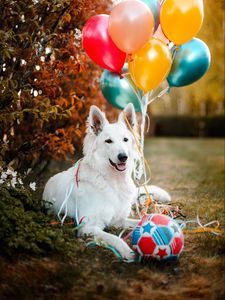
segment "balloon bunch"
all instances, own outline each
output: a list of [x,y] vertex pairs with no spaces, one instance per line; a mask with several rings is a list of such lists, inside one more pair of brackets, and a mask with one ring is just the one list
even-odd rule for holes
[[143,100],[150,92],[156,88],[166,79],[170,87],[178,87],[190,84],[202,77],[208,69],[210,64],[210,53],[206,44],[202,41],[194,37],[200,29],[202,24],[204,15],[203,0],[165,0],[160,2],[159,0],[126,0],[118,3],[112,10],[110,15],[103,14],[94,16],[88,20],[83,29],[83,46],[85,51],[94,62],[105,69],[101,78],[101,90],[106,99],[115,107],[122,109],[130,102],[134,104],[136,111],[141,111],[143,114],[143,107],[147,102]]

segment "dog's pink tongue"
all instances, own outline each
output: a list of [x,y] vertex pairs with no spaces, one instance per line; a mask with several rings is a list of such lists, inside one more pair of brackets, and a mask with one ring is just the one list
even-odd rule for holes
[[126,164],[124,163],[120,163],[122,164],[117,164],[117,168],[121,171],[124,171],[126,168]]

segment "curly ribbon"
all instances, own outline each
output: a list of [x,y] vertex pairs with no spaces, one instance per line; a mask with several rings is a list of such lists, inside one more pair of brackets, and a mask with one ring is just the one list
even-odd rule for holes
[[[69,189],[69,185],[66,189],[66,193],[64,201],[63,201],[61,206],[59,210],[57,215],[61,223],[62,224],[63,224],[67,216],[68,210],[68,208],[67,203],[69,198],[71,194],[75,184],[73,183],[75,182],[71,182],[71,185]],[[65,212],[62,218],[61,217],[60,215],[64,208],[65,206]]]
[[[216,220],[214,220],[204,225],[200,222],[199,216],[197,214],[196,220],[192,220],[184,222],[180,225],[184,233],[190,234],[195,233],[206,233],[206,232],[215,234],[216,235],[220,235],[224,233],[224,231],[220,229],[219,228],[220,225],[218,221]],[[196,228],[190,227],[191,228],[186,228],[189,223],[199,224],[197,225],[200,226]],[[212,225],[215,224],[217,225],[214,227],[210,227],[208,226]]]
[[[73,179],[69,184],[66,189],[66,193],[65,198],[61,205],[57,215],[62,225],[63,225],[64,222],[67,216],[68,211],[68,207],[67,203],[69,199],[75,185],[75,180],[77,183],[77,189],[78,187],[78,182],[76,177],[74,181]],[[75,194],[75,216],[76,224],[79,224],[78,211],[77,198]],[[80,164],[80,163],[82,159],[80,159],[74,164],[74,168],[75,167],[79,168]],[[65,208],[65,212],[62,218],[60,216],[64,208]],[[75,175],[78,176],[78,174]]]
[[73,225],[75,226],[73,230],[77,230],[81,228],[85,225],[86,225],[89,220],[87,216],[86,218],[85,216],[81,218],[78,224],[76,221],[76,220],[65,223],[65,222],[62,224],[61,221],[53,221],[48,224],[49,225],[60,225],[58,224],[64,225]]

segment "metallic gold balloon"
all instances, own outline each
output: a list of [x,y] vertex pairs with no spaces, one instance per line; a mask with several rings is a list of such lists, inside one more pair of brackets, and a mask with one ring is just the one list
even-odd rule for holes
[[161,8],[160,17],[160,22],[163,32],[167,38],[175,44],[178,45],[184,44],[190,40],[197,34],[201,27],[203,20],[204,15],[203,0],[165,0]]
[[134,54],[130,57],[129,66],[129,70],[132,78],[137,87],[145,92],[145,93],[157,87],[167,76],[170,70],[172,62],[172,59],[170,51],[166,44],[159,39],[151,38],[147,44],[140,50]]

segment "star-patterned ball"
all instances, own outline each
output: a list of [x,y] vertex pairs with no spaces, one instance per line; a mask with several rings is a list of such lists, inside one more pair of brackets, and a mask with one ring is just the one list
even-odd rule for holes
[[140,256],[160,260],[168,260],[172,261],[178,259],[183,249],[184,245],[184,238],[183,233],[180,227],[176,221],[169,217],[165,215],[161,214],[151,214],[149,215],[144,215],[140,222],[134,230],[132,234],[132,244],[134,249]]

